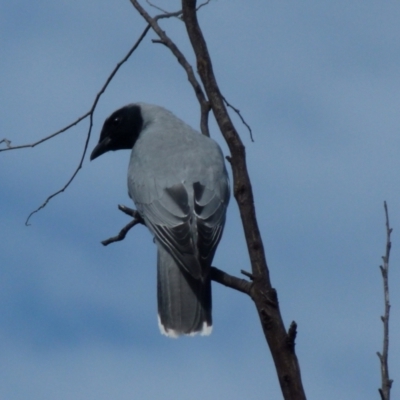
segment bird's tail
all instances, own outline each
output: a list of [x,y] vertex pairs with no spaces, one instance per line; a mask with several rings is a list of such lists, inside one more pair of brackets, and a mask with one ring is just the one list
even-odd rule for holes
[[187,272],[180,268],[171,255],[159,243],[158,247],[157,274],[158,310],[159,324],[161,332],[170,337],[177,337],[184,334],[189,335],[194,335],[198,333],[202,335],[207,335],[211,333],[212,327],[211,304],[211,283],[209,278],[202,280],[191,277]]

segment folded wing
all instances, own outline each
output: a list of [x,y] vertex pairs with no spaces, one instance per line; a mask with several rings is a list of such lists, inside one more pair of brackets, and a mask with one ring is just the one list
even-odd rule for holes
[[189,184],[180,183],[166,188],[159,187],[150,194],[135,197],[135,202],[148,227],[164,247],[173,257],[182,269],[186,270],[194,279],[201,279],[205,277],[211,264],[217,246],[221,237],[225,221],[225,214],[229,196],[229,188],[226,180],[217,188],[208,188],[200,182]]

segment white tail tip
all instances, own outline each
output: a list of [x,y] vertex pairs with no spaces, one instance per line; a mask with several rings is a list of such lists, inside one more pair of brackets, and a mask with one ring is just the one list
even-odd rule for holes
[[162,324],[161,321],[159,314],[158,317],[158,323],[161,334],[162,334],[170,338],[174,338],[175,339],[182,335],[191,336],[191,337],[195,336],[199,334],[201,336],[207,336],[211,334],[213,326],[209,324],[208,326],[206,322],[204,322],[201,330],[187,334],[182,333],[174,330],[165,328]]

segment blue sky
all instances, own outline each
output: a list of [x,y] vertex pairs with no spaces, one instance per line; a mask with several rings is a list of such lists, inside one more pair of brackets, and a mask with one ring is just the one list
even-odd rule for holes
[[[391,397],[399,398],[400,366],[400,242],[399,123],[400,95],[400,4],[396,2],[354,1],[250,2],[214,0],[199,13],[222,93],[240,110],[253,130],[254,144],[236,115],[232,116],[244,142],[255,195],[256,207],[274,287],[278,290],[282,314],[287,327],[293,319],[298,323],[297,352],[308,399],[379,399],[380,371],[376,351],[381,351],[383,298],[379,267],[385,244],[383,201],[388,200],[391,223],[394,228],[390,278],[392,312],[391,317],[390,370],[394,383]],[[83,399],[237,399],[282,398],[275,372],[252,302],[242,294],[213,284],[214,331],[210,337],[170,340],[159,334],[156,318],[155,247],[145,227],[136,227],[123,242],[104,248],[99,242],[117,233],[130,220],[116,209],[118,203],[130,205],[125,181],[129,152],[110,153],[89,164],[88,157],[72,186],[31,219],[31,227],[24,226],[26,216],[69,179],[81,155],[88,125],[87,121],[37,148],[0,153],[0,276],[0,397],[6,399],[58,400]],[[115,65],[126,53],[146,26],[129,2],[5,1],[0,4],[0,139],[7,137],[15,145],[32,142],[61,128],[89,110],[94,97]],[[194,127],[199,127],[199,108],[182,69],[166,48],[150,41],[156,35],[151,33],[120,71],[97,106],[90,149],[95,146],[103,121],[112,111],[129,102],[142,101],[165,106]],[[235,275],[250,268],[236,204],[231,201],[226,229],[213,264]],[[193,58],[182,22],[175,20],[162,21],[162,26],[193,63]],[[212,135],[229,154],[213,120]],[[157,2],[171,11],[179,9],[179,2]]]

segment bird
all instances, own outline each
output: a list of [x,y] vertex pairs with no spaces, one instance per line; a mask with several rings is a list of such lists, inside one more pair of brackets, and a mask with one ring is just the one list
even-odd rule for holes
[[174,338],[183,335],[209,335],[212,330],[212,301],[210,272],[213,259],[224,229],[230,196],[230,185],[222,150],[214,140],[201,134],[163,107],[139,102],[126,105],[112,113],[104,122],[98,143],[91,153],[90,161],[107,152],[125,149],[131,150],[128,172],[128,193],[145,225],[150,230],[157,248],[157,291],[158,323],[162,334]]

